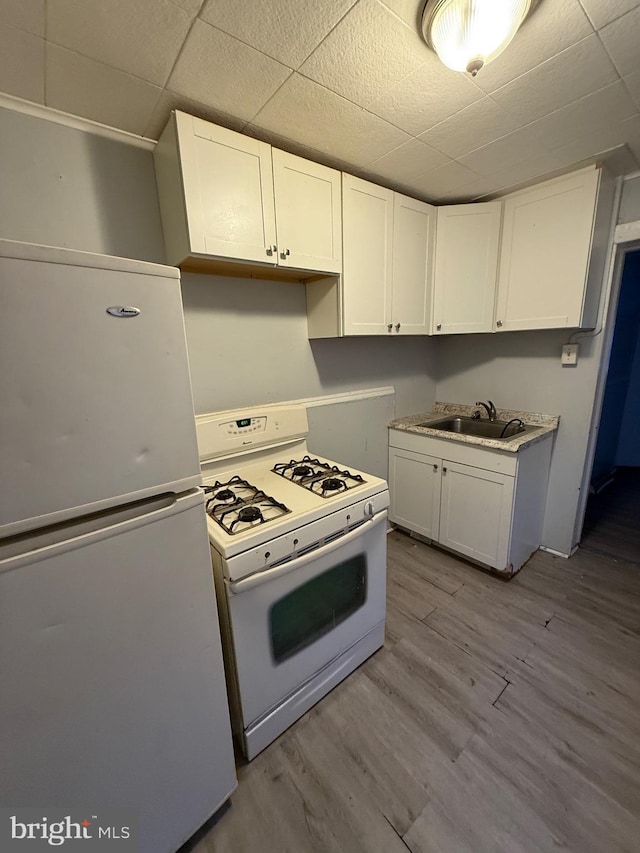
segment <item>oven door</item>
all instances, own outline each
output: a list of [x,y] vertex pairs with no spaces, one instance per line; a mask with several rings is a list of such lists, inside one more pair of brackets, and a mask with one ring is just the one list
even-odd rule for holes
[[288,562],[227,586],[229,609],[238,682],[244,727],[248,727],[292,693],[376,626],[384,621],[386,585],[386,527],[387,511],[383,511],[360,525],[316,549]]

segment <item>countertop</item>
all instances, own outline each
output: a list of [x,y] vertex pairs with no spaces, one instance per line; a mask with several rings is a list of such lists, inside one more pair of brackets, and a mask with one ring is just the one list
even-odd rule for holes
[[496,409],[496,420],[508,421],[515,417],[521,419],[525,425],[534,428],[529,431],[514,436],[508,440],[501,440],[469,435],[464,435],[422,426],[419,425],[426,421],[441,419],[447,415],[452,416],[460,415],[471,416],[480,408],[482,419],[486,419],[486,413],[483,408],[474,405],[436,402],[432,410],[428,412],[397,418],[389,423],[389,428],[432,437],[448,441],[473,445],[514,453],[525,447],[540,441],[546,436],[558,429],[560,416],[513,410]]

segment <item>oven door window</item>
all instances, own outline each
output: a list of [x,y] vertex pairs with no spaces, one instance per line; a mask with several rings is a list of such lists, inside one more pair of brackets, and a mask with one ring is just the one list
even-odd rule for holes
[[275,663],[279,664],[313,643],[355,613],[366,602],[367,582],[366,554],[358,554],[308,581],[273,604],[270,609],[269,626],[272,656]]

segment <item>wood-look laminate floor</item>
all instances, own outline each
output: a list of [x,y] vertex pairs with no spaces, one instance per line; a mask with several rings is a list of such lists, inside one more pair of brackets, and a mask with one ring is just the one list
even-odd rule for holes
[[637,853],[640,849],[640,554],[628,560],[586,547],[568,561],[539,551],[512,581],[503,581],[396,531],[388,537],[388,616],[386,645],[250,764],[239,765],[239,786],[229,806],[183,848],[183,853],[411,853],[558,853]]

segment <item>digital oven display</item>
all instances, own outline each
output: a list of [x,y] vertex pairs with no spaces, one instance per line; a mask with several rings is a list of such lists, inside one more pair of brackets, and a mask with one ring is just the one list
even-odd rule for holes
[[251,425],[251,418],[245,418],[236,421],[236,426],[239,428],[243,428],[247,427]]

